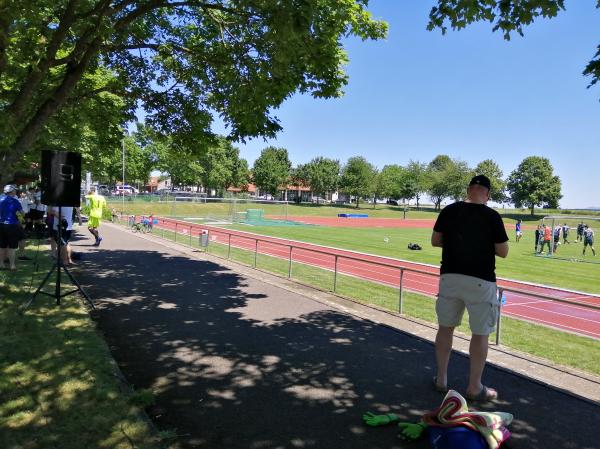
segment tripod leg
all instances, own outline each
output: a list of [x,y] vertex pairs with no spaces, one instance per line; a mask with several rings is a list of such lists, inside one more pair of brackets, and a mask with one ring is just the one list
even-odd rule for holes
[[29,307],[33,302],[38,294],[49,279],[52,274],[57,267],[57,263],[55,263],[36,290],[28,302],[23,306],[22,311],[23,311]]
[[95,305],[91,299],[83,289],[79,283],[71,273],[66,266],[63,265],[62,269],[63,269],[70,279],[72,283],[76,286],[78,291],[81,293],[92,308],[95,309]]

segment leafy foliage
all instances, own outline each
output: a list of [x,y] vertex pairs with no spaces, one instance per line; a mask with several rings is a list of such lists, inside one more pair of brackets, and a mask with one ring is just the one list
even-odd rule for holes
[[410,160],[406,167],[406,171],[405,198],[409,200],[414,197],[416,199],[417,207],[419,207],[419,202],[421,194],[426,191],[427,185],[427,164],[416,161]]
[[477,165],[474,170],[474,175],[484,175],[488,177],[491,183],[490,198],[493,202],[502,203],[508,199],[505,192],[506,187],[506,183],[502,178],[504,174],[496,162],[490,159],[486,159]]
[[231,186],[239,187],[247,184],[248,180],[248,166],[246,161],[239,158],[239,149],[234,147],[231,142],[223,137],[219,137],[200,157],[199,163],[202,167],[202,171],[201,180],[204,187],[215,189],[218,196],[222,196],[225,189]]
[[308,182],[311,187],[313,192],[319,196],[324,196],[329,192],[333,192],[337,190],[340,180],[340,164],[338,160],[334,160],[322,157],[317,157],[312,160],[301,169],[298,173],[302,174]]
[[253,181],[260,189],[272,195],[276,194],[279,188],[287,184],[290,178],[291,164],[289,160],[287,149],[274,147],[270,146],[262,150],[261,154],[254,163],[253,170]]
[[[216,112],[229,128],[231,139],[259,136],[272,137],[282,128],[272,111],[294,93],[299,92],[322,98],[339,97],[348,79],[342,68],[348,59],[340,41],[343,37],[354,35],[364,39],[380,39],[386,35],[387,24],[373,19],[366,10],[367,0],[285,0],[277,2],[259,0],[166,1],[42,0],[4,0],[0,6],[0,155],[6,172],[12,172],[24,156],[34,152],[41,133],[51,125],[51,120],[70,103],[76,106],[81,98],[93,98],[104,91],[121,99],[121,112],[114,119],[129,117],[138,106],[146,110],[146,123],[162,135],[169,135],[174,146],[189,149],[193,143],[211,136],[210,125]],[[106,74],[100,82],[84,82],[97,73]],[[113,143],[121,139],[114,127],[110,127]],[[102,108],[101,103],[93,103],[94,108]]]
[[528,207],[533,215],[535,206],[545,206],[554,207],[558,205],[558,200],[562,197],[561,192],[561,182],[559,177],[553,174],[553,167],[547,158],[532,156],[524,159],[514,171],[510,175],[507,182],[507,189],[510,194],[511,200],[517,207]]
[[375,189],[375,177],[377,173],[376,168],[363,157],[352,157],[347,162],[342,171],[341,182],[340,184],[344,192],[356,197],[356,207],[358,207],[360,198],[373,194]]
[[395,199],[402,198],[402,188],[405,177],[405,169],[398,165],[395,164],[391,165],[385,165],[378,175],[378,194],[382,197],[386,197]]

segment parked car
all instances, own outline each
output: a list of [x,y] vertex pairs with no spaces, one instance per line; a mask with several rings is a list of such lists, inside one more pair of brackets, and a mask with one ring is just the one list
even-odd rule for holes
[[393,205],[398,206],[399,204],[398,200],[390,199],[388,199],[386,203],[389,205]]
[[123,195],[127,196],[130,195],[134,195],[139,193],[139,191],[135,188],[131,186],[126,185],[124,186],[116,186],[114,192],[113,190],[113,195],[117,195],[118,196]]

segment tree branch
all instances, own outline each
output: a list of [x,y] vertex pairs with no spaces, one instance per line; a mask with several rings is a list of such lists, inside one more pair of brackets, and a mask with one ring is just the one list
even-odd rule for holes
[[60,110],[67,100],[69,95],[83,76],[91,61],[97,54],[102,42],[101,36],[97,36],[88,47],[84,55],[78,63],[69,66],[62,82],[41,106],[37,110],[33,116],[25,125],[5,158],[6,167],[13,167],[15,163],[21,159],[25,153],[34,143],[41,130],[48,120],[50,116]]
[[29,73],[19,92],[7,110],[12,119],[16,122],[21,120],[27,106],[31,101],[39,85],[48,71],[57,52],[66,37],[67,33],[75,19],[75,7],[78,0],[70,0],[63,14],[60,19],[59,25],[52,37],[44,56],[38,63]]

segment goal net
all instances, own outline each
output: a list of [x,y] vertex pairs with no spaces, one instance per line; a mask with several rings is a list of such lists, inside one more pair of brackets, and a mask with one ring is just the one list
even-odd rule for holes
[[[536,246],[536,255],[540,256],[558,258],[577,262],[600,263],[600,255],[595,257],[596,234],[600,231],[600,216],[580,215],[549,215],[544,217],[538,225],[539,235],[538,243]],[[550,235],[549,243],[547,239],[548,231]],[[543,236],[546,231],[546,238]],[[545,229],[549,227],[549,231]]]

